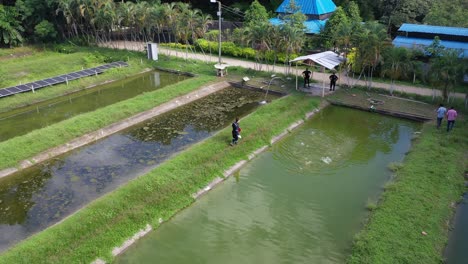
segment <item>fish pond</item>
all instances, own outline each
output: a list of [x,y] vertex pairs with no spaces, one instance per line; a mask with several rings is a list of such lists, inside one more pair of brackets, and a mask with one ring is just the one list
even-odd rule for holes
[[468,263],[468,253],[467,249],[468,241],[468,225],[467,227],[468,219],[468,193],[465,193],[461,202],[458,206],[457,209],[454,220],[454,228],[451,232],[449,238],[448,244],[445,252],[446,262],[448,264],[464,264]]
[[420,128],[420,124],[367,112],[330,106],[319,113],[285,138],[254,159],[219,186],[136,243],[116,259],[116,263],[314,263],[344,263],[350,251],[353,238],[361,229],[368,214],[367,205],[378,200],[386,182],[392,180],[392,172],[386,167],[393,162],[401,162],[410,148],[413,133]]
[[[259,101],[264,100],[265,94],[238,88],[229,87],[220,91],[118,133],[49,161],[0,180],[0,250],[4,250],[15,243],[61,220],[96,198],[110,191],[153,168],[177,152],[212,135],[230,124],[236,116],[243,116],[253,111],[260,106]],[[268,96],[269,100],[276,98],[275,96]],[[231,138],[226,138],[227,145]]]
[[152,71],[137,76],[103,85],[44,102],[16,110],[0,114],[0,142],[18,136],[23,135],[36,129],[42,128],[83,113],[90,112],[95,110],[136,96],[145,92],[153,91],[189,78],[188,76],[159,71]]

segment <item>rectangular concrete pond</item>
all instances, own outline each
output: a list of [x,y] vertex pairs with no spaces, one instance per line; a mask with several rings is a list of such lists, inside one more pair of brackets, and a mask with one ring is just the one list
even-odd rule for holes
[[[151,169],[181,150],[212,135],[230,124],[236,116],[243,116],[260,107],[259,101],[264,99],[264,94],[243,89],[230,87],[161,115],[130,128],[51,160],[7,177],[0,179],[0,250],[4,250],[19,241],[58,222],[93,200]],[[231,138],[226,138],[227,145]],[[276,97],[270,96],[270,100]]]
[[391,173],[387,167],[390,162],[401,162],[410,148],[413,132],[420,128],[418,123],[346,108],[331,106],[323,110],[310,120],[243,167],[239,172],[203,196],[192,205],[137,242],[116,259],[116,263],[314,263],[344,263],[350,249],[353,237],[361,228],[367,215],[366,205],[371,201],[376,201],[383,189],[384,184],[391,179]]
[[145,92],[153,91],[189,78],[188,76],[175,74],[161,71],[151,71],[130,78],[91,88],[83,91],[58,98],[9,112],[4,113],[0,113],[0,142],[18,136],[26,134],[36,129],[42,128],[83,113],[90,112],[95,110],[136,96]]

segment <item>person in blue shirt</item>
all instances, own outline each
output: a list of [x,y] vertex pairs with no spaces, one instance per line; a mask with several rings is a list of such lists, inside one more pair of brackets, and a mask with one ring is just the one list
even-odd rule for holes
[[239,119],[240,118],[236,117],[235,122],[232,123],[232,136],[233,138],[231,143],[230,144],[232,145],[237,144],[239,138],[239,134],[241,130],[239,124]]
[[437,129],[439,129],[441,125],[443,119],[447,111],[447,110],[442,103],[441,105],[440,103],[440,107],[436,110],[437,114]]

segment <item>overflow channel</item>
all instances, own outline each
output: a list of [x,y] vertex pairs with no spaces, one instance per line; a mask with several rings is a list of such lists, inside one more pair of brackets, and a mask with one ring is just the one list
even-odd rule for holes
[[153,91],[189,78],[188,76],[175,74],[161,71],[151,71],[124,80],[102,85],[89,89],[20,109],[0,114],[0,142],[18,136],[26,134],[36,129],[42,128],[83,113],[90,112],[95,110],[136,96],[143,93]]
[[387,167],[389,163],[402,161],[406,152],[410,149],[413,132],[421,127],[418,123],[335,106],[331,106],[324,109],[298,129],[250,162],[236,174],[152,232],[138,241],[116,259],[116,263],[323,263],[344,263],[350,249],[353,237],[360,230],[367,215],[366,205],[371,201],[377,201],[385,183],[391,179],[391,173]]
[[[176,153],[230,125],[234,118],[244,116],[261,106],[257,103],[264,97],[264,93],[230,87],[149,120],[128,129],[44,163],[30,168],[10,176],[0,179],[0,252],[19,241],[58,222],[95,199],[153,168]],[[278,98],[272,94],[269,99]],[[226,138],[227,145],[231,138]]]

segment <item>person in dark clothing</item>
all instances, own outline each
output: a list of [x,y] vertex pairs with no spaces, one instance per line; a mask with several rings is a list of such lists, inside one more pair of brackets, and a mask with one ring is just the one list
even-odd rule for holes
[[232,123],[232,135],[233,139],[232,140],[231,145],[237,144],[237,142],[239,138],[239,134],[241,130],[240,126],[239,125],[239,119],[240,118],[236,117],[235,122]]
[[336,81],[339,79],[334,72],[333,74],[329,76],[330,82],[330,89],[328,90],[332,91],[335,91]]
[[308,68],[306,68],[306,70],[302,72],[302,74],[304,78],[304,88],[306,87],[306,83],[309,88],[310,86],[310,82],[311,70],[310,72]]

